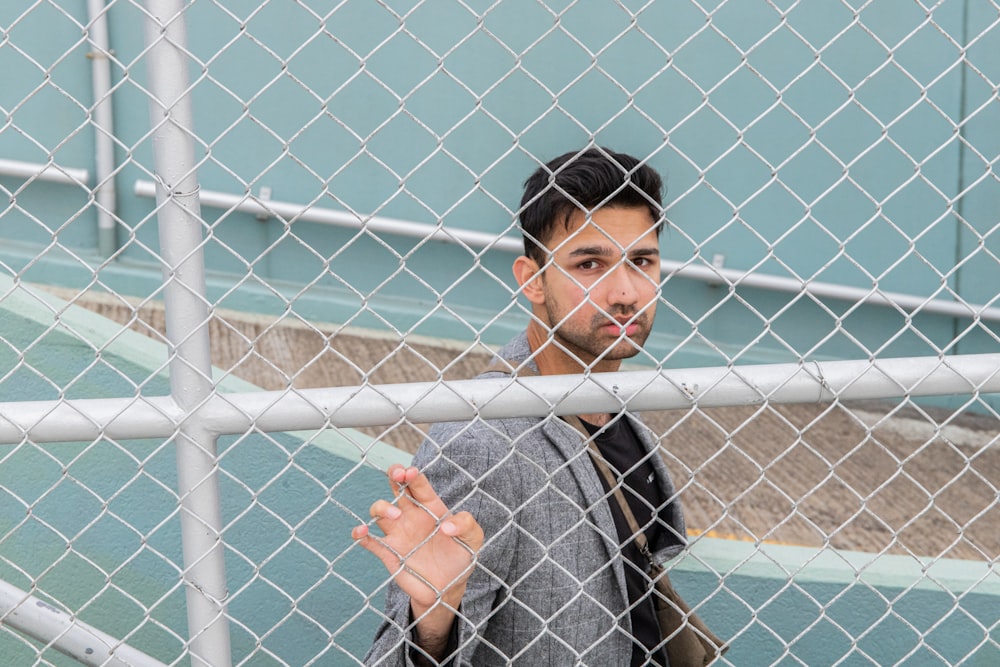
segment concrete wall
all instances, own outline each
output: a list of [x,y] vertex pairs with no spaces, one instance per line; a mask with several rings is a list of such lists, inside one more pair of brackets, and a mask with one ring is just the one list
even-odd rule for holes
[[[482,20],[457,3],[425,3],[401,19],[387,4],[349,0],[324,17],[299,4],[191,3],[186,10],[202,189],[242,194],[269,187],[274,199],[500,234],[511,230],[522,180],[541,160],[591,141],[644,156],[668,177],[671,229],[663,238],[664,256],[783,276],[950,299],[952,291],[974,304],[994,299],[998,248],[994,229],[1000,194],[995,173],[1000,30],[988,5],[972,1],[939,4],[929,17],[919,4],[894,0],[867,5],[857,16],[837,0],[799,3],[784,18],[766,3],[727,2],[708,17],[693,3],[651,3],[632,20],[619,3],[571,3],[558,16],[527,0],[480,8]],[[507,254],[489,251],[479,260],[467,250],[387,235],[371,236],[318,225],[205,210],[212,296],[220,307],[275,313],[291,306],[300,317],[501,344],[525,320],[513,295]],[[727,289],[673,277],[667,282],[651,354],[673,367],[823,357],[847,358],[987,351],[996,347],[997,324],[868,307],[740,288],[735,300]],[[0,259],[27,280],[82,287],[96,279],[111,289],[146,297],[160,288],[153,204],[131,193],[135,181],[152,179],[142,11],[121,1],[108,10],[112,38],[121,251],[110,263],[97,256],[95,208],[85,188],[0,178],[12,204],[2,211]],[[63,0],[58,8],[44,2],[26,13],[15,3],[0,8],[0,25],[12,26],[0,59],[6,83],[0,97],[9,122],[0,136],[0,157],[93,169],[94,133],[86,115],[91,99],[83,1]]]

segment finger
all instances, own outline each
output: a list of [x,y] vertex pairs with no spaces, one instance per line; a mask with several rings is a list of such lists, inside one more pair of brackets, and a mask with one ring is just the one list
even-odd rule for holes
[[383,500],[378,500],[371,505],[369,512],[371,517],[382,532],[387,533],[391,523],[398,519],[402,513],[398,507],[387,501]]
[[371,535],[367,526],[356,526],[352,531],[352,536],[357,542],[361,546],[367,550],[380,560],[389,573],[395,573],[401,568],[401,562],[396,553],[375,536]]
[[436,519],[442,518],[448,510],[433,490],[426,478],[416,466],[405,467],[394,465],[389,471],[390,482],[396,490],[395,501],[404,512],[411,508],[419,508],[429,513]]
[[[356,539],[357,543],[374,555],[383,564],[390,576],[399,581],[397,577],[402,575],[408,579],[414,579],[420,582],[426,590],[421,590],[421,594],[426,596],[428,590],[435,596],[439,594],[439,589],[419,572],[406,565],[405,559],[401,559],[395,551],[382,540],[370,534],[367,526],[357,526],[352,531],[352,536]],[[431,599],[423,603],[430,604],[435,600]],[[410,593],[412,597],[414,590],[411,585]]]
[[449,517],[442,522],[440,528],[441,532],[462,542],[475,553],[481,549],[484,541],[484,533],[481,526],[469,512],[463,511]]
[[405,484],[405,474],[406,468],[398,463],[392,463],[387,470],[387,476],[391,492],[393,497],[399,496],[401,489],[401,485]]
[[447,509],[425,475],[415,468],[411,467],[403,471],[406,492],[415,502],[434,513],[436,517],[441,518],[446,514]]

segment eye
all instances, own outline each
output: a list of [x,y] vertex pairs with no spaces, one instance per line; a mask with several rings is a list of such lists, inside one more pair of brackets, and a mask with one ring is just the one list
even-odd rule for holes
[[585,260],[587,261],[580,262],[577,266],[577,268],[586,271],[596,270],[600,267],[600,263],[596,260]]

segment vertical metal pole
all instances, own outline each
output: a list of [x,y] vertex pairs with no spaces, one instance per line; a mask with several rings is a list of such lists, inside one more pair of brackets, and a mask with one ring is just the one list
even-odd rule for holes
[[[150,109],[154,145],[160,249],[164,264],[166,325],[172,355],[169,368],[172,399],[188,414],[210,397],[213,391],[208,330],[209,309],[205,293],[205,275],[202,225],[198,195],[189,76],[190,59],[187,51],[183,0],[146,0],[150,17],[147,21],[148,65],[151,92]],[[192,666],[225,667],[231,664],[230,638],[225,606],[227,597],[217,465],[217,437],[192,417],[181,426],[176,438],[184,565]]]

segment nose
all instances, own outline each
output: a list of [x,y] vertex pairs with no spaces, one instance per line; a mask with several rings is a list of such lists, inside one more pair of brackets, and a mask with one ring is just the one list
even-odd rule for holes
[[638,301],[641,287],[638,281],[648,280],[644,274],[633,267],[626,261],[622,261],[603,277],[606,282],[607,298],[610,305],[635,306]]

